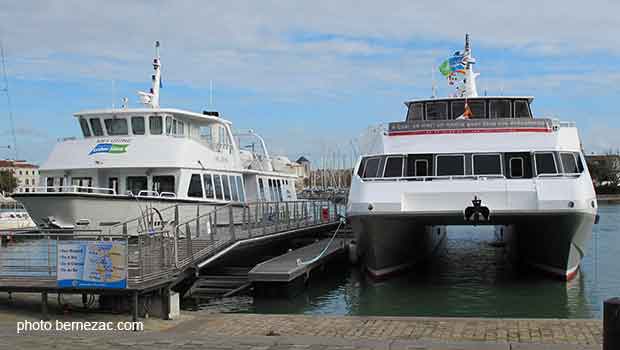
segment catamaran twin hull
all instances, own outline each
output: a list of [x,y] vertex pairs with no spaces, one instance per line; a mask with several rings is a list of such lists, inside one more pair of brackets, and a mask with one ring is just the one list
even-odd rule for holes
[[[591,238],[595,214],[579,212],[518,213],[494,213],[493,219],[485,224],[494,225],[501,225],[502,235],[512,258],[517,262],[527,264],[564,279],[568,280],[575,276],[582,258],[587,250],[587,245]],[[446,225],[459,224],[472,224],[465,221],[462,213],[447,213],[409,214],[405,213],[362,215],[352,217],[352,223],[367,270],[373,277],[381,277],[405,268],[428,258],[441,251],[441,246],[446,236]]]
[[521,191],[506,191],[507,186],[513,186],[512,180],[495,179],[491,180],[476,180],[381,183],[364,183],[365,191],[384,193],[385,198],[400,191],[401,202],[377,201],[376,196],[374,202],[361,200],[349,204],[349,214],[360,245],[362,259],[371,275],[379,277],[411,265],[416,262],[428,258],[439,251],[439,244],[445,239],[445,225],[494,225],[499,226],[512,258],[565,279],[571,279],[576,273],[581,260],[587,250],[596,218],[596,199],[588,196],[571,196],[566,192],[554,191],[560,189],[578,188],[583,180],[575,179],[515,180],[520,183]]

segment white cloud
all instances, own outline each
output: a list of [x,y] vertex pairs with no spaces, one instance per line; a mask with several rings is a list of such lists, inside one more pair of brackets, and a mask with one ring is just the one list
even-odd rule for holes
[[258,1],[211,0],[207,1],[105,1],[66,0],[62,1],[3,1],[0,5],[0,35],[7,53],[10,74],[24,79],[77,80],[92,78],[102,81],[123,80],[148,84],[153,40],[161,40],[165,84],[171,83],[206,88],[212,79],[218,88],[234,89],[280,101],[304,101],[311,97],[332,100],[357,96],[358,102],[368,96],[390,97],[396,101],[430,91],[430,76],[439,59],[452,49],[460,49],[464,32],[471,32],[474,49],[483,48],[529,55],[532,61],[553,56],[557,61],[542,68],[543,72],[535,76],[526,73],[512,76],[496,62],[481,62],[478,69],[483,72],[479,85],[493,91],[502,87],[507,91],[529,94],[562,88],[570,93],[599,95],[616,91],[620,77],[603,66],[581,62],[579,57],[591,55],[606,55],[609,61],[617,60],[620,53],[620,21],[616,18],[620,10],[620,2],[608,0],[574,1],[551,0],[439,2],[426,0],[366,1],[341,0],[289,1],[268,0]]

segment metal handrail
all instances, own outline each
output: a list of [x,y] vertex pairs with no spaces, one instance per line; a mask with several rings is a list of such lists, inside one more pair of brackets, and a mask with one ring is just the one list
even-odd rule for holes
[[[177,204],[161,210],[172,222],[152,230],[140,230],[138,225],[131,225],[142,218],[136,218],[114,226],[115,230],[101,229],[44,229],[30,230],[26,229],[0,231],[0,238],[5,242],[11,237],[17,242],[14,251],[19,255],[0,254],[0,278],[26,276],[30,278],[48,278],[55,276],[57,266],[55,246],[59,241],[68,239],[102,241],[124,241],[127,247],[126,269],[128,283],[134,285],[172,277],[180,271],[216,254],[242,240],[249,239],[258,239],[262,236],[336,221],[340,211],[335,202],[323,200],[309,201],[296,201],[247,203],[241,206],[232,203],[201,213],[199,205],[193,205],[185,214],[195,208],[195,217],[180,222],[179,210],[184,204]],[[43,253],[40,257],[31,253],[23,254],[22,243],[27,250],[27,244],[32,244]]]

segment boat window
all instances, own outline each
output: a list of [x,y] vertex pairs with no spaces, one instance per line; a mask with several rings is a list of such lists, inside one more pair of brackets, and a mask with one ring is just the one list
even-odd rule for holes
[[229,182],[229,177],[225,175],[222,175],[223,190],[224,194],[224,199],[227,200],[231,200],[231,194]]
[[518,100],[514,102],[515,106],[515,117],[518,118],[531,118],[531,116],[528,102],[526,101]]
[[243,181],[241,176],[237,176],[239,177],[236,177],[236,181],[238,190],[239,197],[239,201],[244,202],[245,202],[245,195],[244,190]]
[[424,159],[416,159],[414,163],[415,167],[414,168],[414,172],[415,170],[414,176],[429,176],[429,170],[428,161]]
[[361,177],[363,176],[364,169],[366,161],[367,158],[365,157],[361,159],[360,162],[359,166],[357,170],[357,175]]
[[473,175],[502,175],[501,158],[499,154],[477,154],[473,156]]
[[46,184],[47,190],[45,191],[50,192],[54,192],[54,177],[47,177],[46,180]]
[[201,126],[200,129],[200,138],[204,140],[207,143],[212,143],[212,130],[211,126]]
[[173,135],[177,135],[177,125],[178,123],[176,119],[173,119],[172,124],[172,130],[171,134]]
[[536,166],[537,174],[557,174],[557,169],[553,153],[549,152],[545,152],[543,153],[535,153],[535,162]]
[[277,201],[277,192],[275,184],[275,180],[271,179],[269,179],[269,184],[271,199],[271,201]]
[[166,120],[166,134],[169,135],[171,134],[172,126],[172,117],[168,116],[167,116],[165,120]]
[[574,154],[573,153],[565,152],[561,152],[560,155],[561,160],[564,171],[564,173],[574,174],[576,173],[580,173],[579,169],[578,168],[576,158]]
[[103,136],[103,131],[101,123],[99,118],[90,118],[89,121],[90,119],[91,128],[94,136]]
[[108,180],[108,188],[113,190],[115,195],[119,193],[119,182],[117,177],[110,177]]
[[104,120],[105,124],[107,133],[111,136],[120,135],[127,135],[128,131],[127,120],[123,118],[108,118]]
[[231,193],[232,200],[236,202],[239,201],[238,191],[237,186],[236,180],[236,176],[230,176],[229,181],[230,181]]
[[163,130],[162,125],[162,117],[160,116],[150,116],[149,119],[150,134],[153,135],[161,135]]
[[[482,119],[486,118],[486,109],[484,101],[468,101],[467,103],[469,108],[472,113],[471,119]],[[462,115],[465,111],[465,101],[456,101],[452,103],[452,119],[456,119]]]
[[163,176],[153,176],[153,180],[152,189],[153,191],[157,191],[159,193],[166,192],[171,193],[175,193],[175,177],[171,175],[167,175]]
[[523,158],[519,157],[513,157],[515,158],[510,158],[510,177],[513,178],[523,178],[524,176],[524,162]]
[[214,175],[214,185],[216,197],[216,199],[223,199],[223,193],[222,189],[221,176],[219,175]]
[[145,133],[145,124],[144,117],[140,116],[133,116],[135,117],[131,117],[132,133],[135,135],[144,135]]
[[190,197],[199,197],[197,198],[203,197],[203,193],[201,176],[198,174],[192,174],[190,181],[187,195]]
[[456,176],[465,174],[465,159],[464,155],[437,155],[436,158],[436,176]]
[[126,190],[131,193],[131,194],[136,195],[140,193],[140,191],[145,191],[148,189],[147,184],[147,177],[145,176],[128,176],[126,180]]
[[448,119],[448,102],[427,102],[426,105],[426,120],[441,120]]
[[212,175],[210,174],[204,174],[203,177],[205,193],[206,198],[210,199],[214,199],[214,195],[215,193],[213,183]]
[[403,157],[395,157],[389,156],[391,157],[388,157],[386,162],[384,174],[383,176],[387,178],[398,177],[402,177],[403,167]]
[[579,173],[582,173],[584,171],[584,167],[581,158],[581,154],[579,153],[575,153],[576,160]]
[[182,121],[178,121],[178,135],[180,136],[184,136],[184,122]]
[[363,176],[365,178],[370,178],[379,177],[383,168],[383,161],[384,157],[371,157],[366,160],[365,165]]
[[433,155],[429,154],[411,154],[407,155],[405,176],[409,177],[422,176],[431,176],[432,163]]
[[491,100],[489,103],[489,118],[512,118],[511,102],[510,100]]
[[[92,189],[89,187],[92,187],[92,178],[90,177],[73,177],[71,180],[71,185],[73,186],[77,186],[77,192],[92,192]],[[78,188],[80,187],[85,187],[83,188]]]
[[281,180],[277,180],[277,188],[278,196],[280,201],[283,201],[283,197],[281,184]]
[[88,123],[85,118],[80,117],[79,120],[80,125],[83,133],[84,137],[90,137],[91,135],[90,129],[88,125]]
[[423,115],[424,109],[424,104],[422,103],[413,103],[409,105],[408,115],[407,116],[407,120],[423,120],[424,118],[424,113]]
[[260,200],[266,200],[265,191],[263,180],[264,179],[260,178],[258,180],[259,188]]

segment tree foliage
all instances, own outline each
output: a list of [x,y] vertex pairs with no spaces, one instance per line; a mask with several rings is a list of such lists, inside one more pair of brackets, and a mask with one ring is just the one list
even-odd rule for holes
[[0,171],[0,192],[8,193],[12,193],[18,185],[17,178],[13,175],[12,171],[6,170],[2,170],[4,171]]
[[612,155],[607,155],[607,156],[598,158],[597,160],[588,160],[588,166],[595,185],[597,193],[603,194],[608,193],[620,193],[620,187],[618,186],[620,183],[620,157]]

